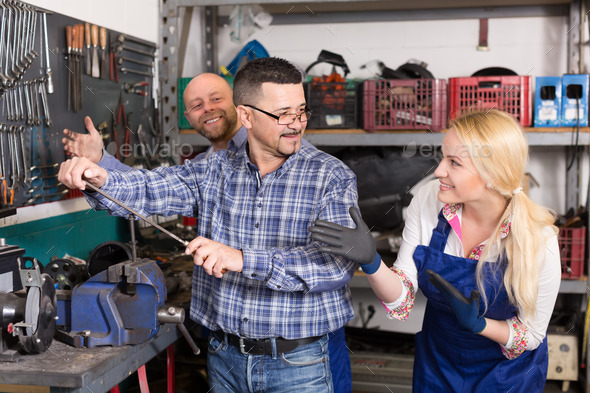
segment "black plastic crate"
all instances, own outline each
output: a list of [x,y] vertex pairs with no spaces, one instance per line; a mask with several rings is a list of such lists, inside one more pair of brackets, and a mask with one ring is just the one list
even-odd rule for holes
[[307,104],[312,111],[312,115],[307,125],[307,129],[343,129],[358,128],[358,123],[356,95],[357,84],[355,81],[339,82],[332,82],[328,83],[312,81],[305,83],[305,89]]

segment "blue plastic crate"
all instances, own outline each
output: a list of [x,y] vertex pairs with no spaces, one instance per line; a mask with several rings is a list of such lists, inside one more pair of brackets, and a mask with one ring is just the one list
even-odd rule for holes
[[561,105],[562,83],[561,77],[544,76],[546,77],[535,77],[534,126],[537,127],[559,127],[561,123]]
[[[588,99],[589,75],[585,74],[567,74],[562,76],[562,92],[561,115],[561,127],[573,127],[577,125],[579,120],[579,126],[583,127],[588,126]],[[580,96],[578,105],[576,98],[571,98],[577,94]],[[579,104],[579,111],[576,115],[577,108]]]

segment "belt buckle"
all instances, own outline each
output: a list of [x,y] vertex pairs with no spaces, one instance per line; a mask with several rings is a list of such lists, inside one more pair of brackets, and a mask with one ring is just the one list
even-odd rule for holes
[[239,337],[239,348],[241,353],[245,355],[248,355],[248,352],[245,351],[245,347],[244,340],[242,337]]

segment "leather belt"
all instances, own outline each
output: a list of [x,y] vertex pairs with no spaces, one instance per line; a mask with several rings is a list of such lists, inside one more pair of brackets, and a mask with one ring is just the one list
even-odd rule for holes
[[[221,341],[225,341],[225,337],[227,337],[227,343],[240,349],[240,353],[248,355],[272,355],[272,338],[262,339],[251,339],[241,337],[218,330],[213,333],[216,338]],[[320,336],[291,340],[280,338],[273,338],[276,342],[276,347],[277,353],[286,353],[292,351],[297,348],[304,345],[310,344],[318,340]]]

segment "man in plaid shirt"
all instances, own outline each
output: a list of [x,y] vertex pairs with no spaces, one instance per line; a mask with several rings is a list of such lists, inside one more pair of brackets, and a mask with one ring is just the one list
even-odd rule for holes
[[[193,320],[214,331],[209,345],[208,358],[209,382],[215,392],[233,391],[298,392],[329,392],[333,390],[328,359],[327,333],[342,327],[353,315],[350,291],[347,285],[357,265],[351,260],[319,251],[319,243],[311,241],[307,228],[318,218],[349,227],[354,226],[347,210],[357,204],[356,178],[352,171],[336,158],[300,142],[310,113],[307,109],[299,70],[283,59],[263,58],[248,63],[237,74],[234,83],[234,100],[240,120],[248,132],[248,142],[236,152],[221,150],[201,161],[152,171],[134,170],[125,173],[105,170],[83,158],[74,158],[65,162],[60,169],[59,180],[70,187],[84,189],[86,180],[143,214],[180,214],[193,217],[198,212],[198,237],[189,243],[186,252],[194,254],[193,292],[190,315]],[[88,200],[95,209],[107,209],[113,214],[127,216],[128,212],[99,195],[88,194]]]

